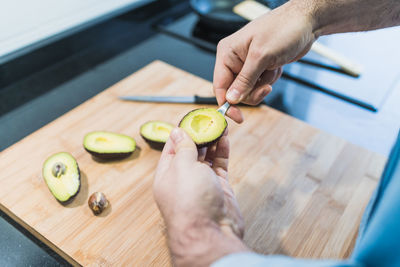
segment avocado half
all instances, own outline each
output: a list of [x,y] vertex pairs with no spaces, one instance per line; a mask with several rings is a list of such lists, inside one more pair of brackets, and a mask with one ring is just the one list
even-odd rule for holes
[[113,132],[95,131],[87,134],[84,138],[83,144],[86,151],[98,158],[103,159],[115,159],[124,158],[129,156],[133,153],[136,148],[136,144],[135,140],[131,137],[122,134],[112,133]]
[[162,150],[165,144],[169,137],[170,133],[174,127],[172,124],[166,122],[160,121],[150,121],[143,124],[140,129],[140,133],[143,139],[154,149],[158,150]]
[[199,148],[211,145],[216,142],[223,134],[227,126],[227,122],[224,116],[215,109],[211,108],[200,108],[192,111],[185,115],[179,124],[179,127],[183,128],[191,137],[196,144],[198,148]]
[[43,177],[50,191],[57,200],[62,203],[65,204],[71,201],[79,192],[81,183],[80,176],[80,171],[77,162],[72,155],[66,152],[61,152],[55,154],[51,156],[44,162],[42,172]]

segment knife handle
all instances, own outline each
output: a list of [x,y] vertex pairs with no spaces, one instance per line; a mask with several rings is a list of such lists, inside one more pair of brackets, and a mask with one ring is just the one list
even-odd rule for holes
[[218,105],[217,101],[215,97],[203,97],[195,95],[194,97],[195,99],[195,103],[198,104],[214,105]]
[[[203,97],[195,95],[194,97],[195,99],[195,104],[212,105],[218,105],[217,101],[215,97]],[[255,106],[251,106],[246,104],[240,103],[236,105],[240,106],[255,107],[265,103],[263,100],[261,103]]]

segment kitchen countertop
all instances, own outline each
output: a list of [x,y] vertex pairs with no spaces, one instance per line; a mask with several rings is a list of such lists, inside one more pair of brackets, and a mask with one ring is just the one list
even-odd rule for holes
[[[154,60],[159,59],[211,81],[215,56],[190,44],[153,32],[149,33],[149,22],[137,21],[131,22],[130,17],[123,16],[106,25],[111,31],[105,31],[103,38],[114,37],[114,41],[87,49],[67,58],[59,64],[50,66],[28,77],[9,84],[0,89],[2,112],[0,119],[0,151],[4,149],[98,93]],[[292,84],[285,80],[281,80],[274,86],[274,90],[268,101],[270,105],[307,122],[316,127],[377,152],[387,155],[399,128],[400,114],[398,104],[400,100],[400,81],[389,93],[384,104],[378,113],[372,113],[316,92],[302,86]],[[45,266],[68,265],[65,261],[25,231],[4,214],[0,215],[0,266]],[[126,32],[118,35],[113,30],[117,26]],[[116,51],[110,52],[109,47],[120,47]],[[147,24],[147,31],[143,31],[143,24]],[[99,60],[99,54],[105,56]],[[121,40],[127,41],[121,45]],[[74,72],[70,69],[81,70]],[[5,108],[8,102],[9,109]]]
[[3,3],[0,13],[0,63],[22,55],[56,40],[95,24],[102,20],[104,20],[122,13],[127,10],[131,10],[135,6],[145,4],[144,0],[121,0],[113,1],[77,0],[59,1],[55,2],[50,0],[28,1],[30,0],[16,0]]

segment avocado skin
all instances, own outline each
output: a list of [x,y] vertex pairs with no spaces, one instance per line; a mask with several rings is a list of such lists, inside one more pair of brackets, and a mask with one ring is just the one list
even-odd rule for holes
[[81,187],[81,173],[77,162],[76,165],[77,163],[77,168],[79,180],[79,187],[76,193],[68,199],[65,201],[61,201],[59,200],[55,197],[58,202],[63,205],[67,205],[71,203],[73,201],[80,191]]
[[114,153],[101,153],[89,150],[85,147],[84,148],[85,150],[92,155],[97,158],[107,160],[120,159],[125,158],[130,156],[135,151],[130,152]]
[[148,139],[143,135],[140,133],[141,136],[151,148],[157,150],[162,151],[165,145],[165,143],[164,142],[160,142]]
[[[225,131],[227,127],[227,125],[226,123],[224,130],[223,130],[221,135],[215,139],[211,141],[208,142],[198,143],[195,142],[197,148],[200,149],[200,148],[212,146],[213,144],[217,143],[222,136]],[[178,125],[178,127],[180,127],[182,122],[186,116],[193,112],[195,112],[195,111],[203,108],[199,108],[191,111],[184,115],[182,119],[180,121]]]
[[197,144],[199,143],[195,143],[197,148],[199,149],[202,148],[211,146],[219,141],[219,140],[222,136],[221,134],[221,136],[214,140],[209,142],[201,143]]

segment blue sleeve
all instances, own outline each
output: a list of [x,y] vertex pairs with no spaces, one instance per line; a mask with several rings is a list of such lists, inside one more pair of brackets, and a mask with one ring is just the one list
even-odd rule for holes
[[359,263],[348,261],[319,260],[313,260],[297,259],[279,255],[271,255],[267,256],[254,253],[238,253],[234,254],[231,254],[224,257],[215,262],[210,266],[215,267],[240,267],[244,266],[249,267],[262,267],[266,266],[277,267],[363,267]]

